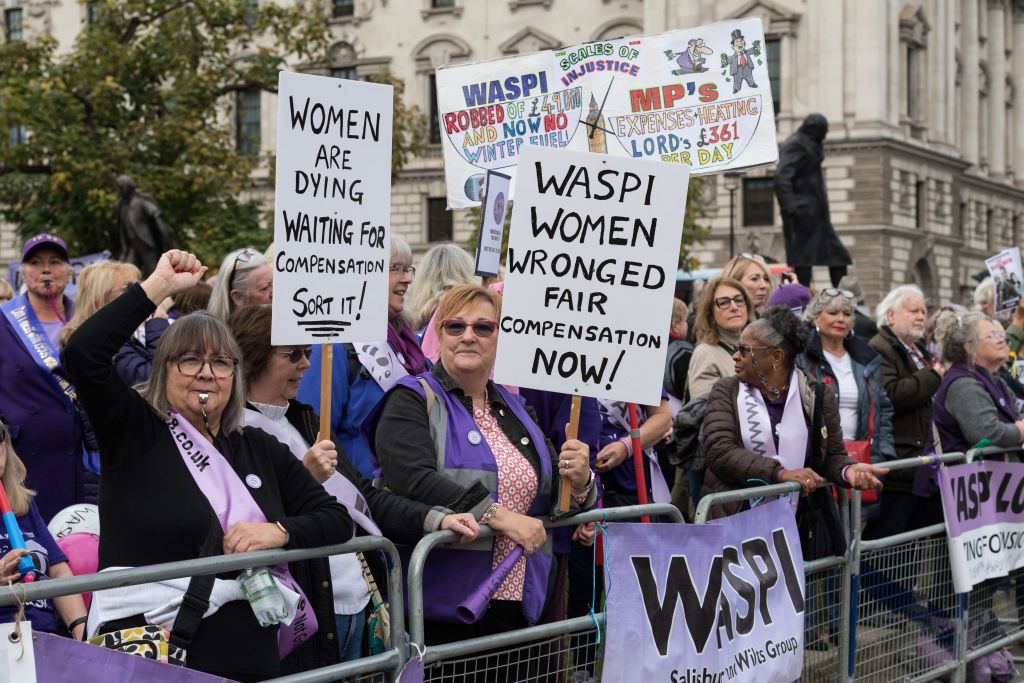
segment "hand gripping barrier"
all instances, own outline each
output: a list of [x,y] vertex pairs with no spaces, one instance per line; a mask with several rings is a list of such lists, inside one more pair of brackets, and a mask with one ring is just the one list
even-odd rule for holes
[[[526,672],[535,660],[567,660],[569,654],[576,651],[574,640],[582,650],[584,637],[571,635],[568,652],[562,642],[566,635],[594,633],[595,619],[585,616],[504,633],[429,647],[423,659],[426,674],[428,666],[445,662],[445,668],[456,672],[450,675],[428,676],[433,680],[460,680],[458,672],[471,670],[479,674],[493,674],[500,670],[512,680],[517,679],[515,673],[507,673],[510,666]],[[415,547],[409,560],[408,577],[410,640],[422,649],[425,643],[423,612],[423,570],[429,553],[435,548],[456,542],[458,537],[452,531],[442,531],[426,535]],[[637,519],[644,515],[666,517],[677,523],[683,523],[683,517],[674,506],[666,504],[650,504],[591,510],[556,522],[543,520],[546,528],[566,527],[589,522],[610,522]],[[495,533],[486,526],[481,529],[480,538],[492,538]],[[598,623],[603,627],[604,613],[595,615]],[[534,680],[525,673],[523,679]],[[495,654],[498,649],[507,651]],[[536,641],[548,641],[538,645]]]
[[396,678],[406,660],[404,637],[404,614],[400,559],[395,547],[386,537],[357,537],[347,543],[317,548],[292,550],[265,550],[239,554],[225,555],[104,572],[89,575],[24,584],[12,590],[0,590],[0,606],[13,606],[20,601],[30,601],[86,592],[137,585],[163,580],[234,571],[257,566],[265,566],[347,553],[381,551],[387,554],[391,566],[388,573],[389,609],[391,620],[391,638],[390,649],[379,655],[275,679],[273,683],[317,683],[345,679],[360,674],[388,672]]

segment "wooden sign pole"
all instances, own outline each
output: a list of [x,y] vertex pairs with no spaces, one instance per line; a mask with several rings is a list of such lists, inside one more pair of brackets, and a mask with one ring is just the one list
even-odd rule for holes
[[[570,420],[566,429],[566,440],[576,439],[578,435],[578,431],[581,402],[581,396],[577,394],[572,397],[570,416]],[[559,504],[559,511],[564,513],[569,511],[570,507],[570,500],[571,486],[566,476],[561,489]]]
[[332,382],[333,344],[322,344],[321,348],[320,416],[319,436],[320,440],[329,440],[331,436],[331,396]]

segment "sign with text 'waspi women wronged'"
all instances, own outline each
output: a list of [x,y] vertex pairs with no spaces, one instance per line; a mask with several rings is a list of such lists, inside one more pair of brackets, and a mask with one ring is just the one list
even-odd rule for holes
[[279,82],[277,155],[274,224],[274,285],[272,339],[274,345],[353,342],[383,339],[386,335],[386,301],[388,284],[393,88],[389,85],[282,72]]
[[689,173],[685,166],[532,146],[524,149],[518,170],[519,188],[511,222],[495,381],[525,387],[651,405],[659,405]]

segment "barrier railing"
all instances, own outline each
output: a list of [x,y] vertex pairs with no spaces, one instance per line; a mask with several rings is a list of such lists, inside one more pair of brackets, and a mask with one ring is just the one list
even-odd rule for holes
[[[501,668],[508,677],[510,667],[515,667],[522,675],[514,673],[508,680],[535,680],[528,672],[538,670],[543,666],[560,669],[578,651],[591,647],[590,639],[582,637],[569,638],[576,643],[565,647],[564,638],[571,634],[585,634],[595,631],[595,619],[587,616],[545,624],[524,629],[426,648],[423,660],[426,678],[432,681],[460,680],[471,671],[476,675]],[[408,587],[410,641],[421,649],[425,648],[423,609],[423,571],[430,552],[438,547],[456,542],[458,538],[452,531],[442,531],[426,535],[415,547],[409,560]],[[589,522],[610,522],[637,519],[645,515],[668,518],[677,523],[684,522],[681,514],[674,506],[666,504],[650,504],[592,510],[554,522],[543,520],[546,528],[566,527]],[[496,534],[484,526],[479,538],[491,538]],[[598,624],[604,624],[604,613],[596,614]]]
[[264,550],[246,553],[216,556],[126,569],[106,571],[94,574],[17,585],[16,589],[0,591],[0,606],[12,606],[22,602],[149,583],[163,580],[220,573],[347,553],[381,551],[387,554],[391,565],[387,576],[389,595],[391,626],[390,649],[376,656],[274,679],[275,683],[318,683],[338,680],[369,673],[389,672],[396,678],[406,660],[406,645],[404,641],[404,609],[400,558],[393,543],[382,537],[358,537],[346,543],[317,548],[290,550]]

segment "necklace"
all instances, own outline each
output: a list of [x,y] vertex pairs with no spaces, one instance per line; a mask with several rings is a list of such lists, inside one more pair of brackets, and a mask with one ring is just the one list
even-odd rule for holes
[[772,385],[768,380],[767,376],[760,369],[755,354],[751,354],[751,360],[759,381],[767,392],[770,394],[772,399],[776,399],[785,394],[788,390],[789,386],[788,382],[779,387]]

